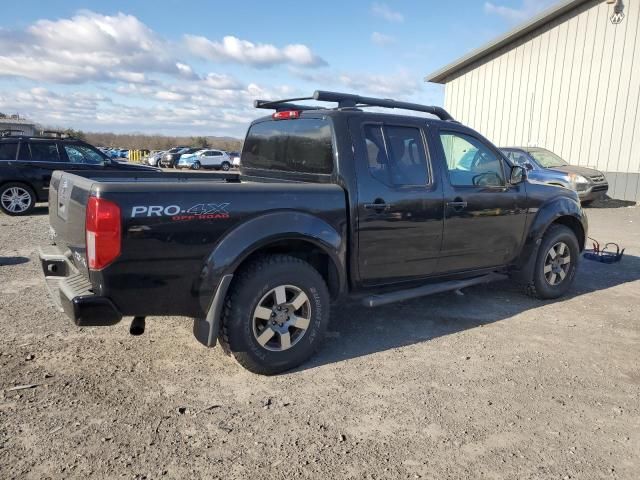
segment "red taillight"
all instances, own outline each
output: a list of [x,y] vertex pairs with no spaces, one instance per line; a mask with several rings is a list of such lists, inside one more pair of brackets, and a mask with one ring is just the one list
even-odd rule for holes
[[86,212],[86,241],[88,265],[90,269],[98,270],[104,268],[117,258],[121,250],[121,224],[120,209],[117,204],[104,199],[94,197],[90,197],[88,201]]
[[280,111],[276,112],[271,116],[275,120],[296,119],[300,118],[300,111],[292,110],[288,111]]

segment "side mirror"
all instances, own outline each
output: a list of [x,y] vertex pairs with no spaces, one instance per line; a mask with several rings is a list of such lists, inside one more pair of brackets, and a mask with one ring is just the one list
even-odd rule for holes
[[524,165],[524,166],[526,169],[526,170],[530,171],[534,169],[533,165],[531,163],[527,162]]
[[521,166],[514,166],[511,168],[510,183],[514,185],[522,183],[526,178],[526,169]]

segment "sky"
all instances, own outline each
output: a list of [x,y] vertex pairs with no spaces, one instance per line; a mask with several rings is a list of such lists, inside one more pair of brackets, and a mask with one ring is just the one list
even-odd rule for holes
[[243,136],[250,121],[264,113],[252,109],[253,100],[310,96],[315,89],[341,91],[442,106],[444,87],[425,83],[423,77],[509,30],[553,4],[555,0],[396,0],[378,1],[352,0],[308,2],[289,0],[193,1],[189,0],[55,1],[19,0],[3,5],[0,20],[0,112],[24,116],[48,127],[80,129],[86,131],[183,135]]

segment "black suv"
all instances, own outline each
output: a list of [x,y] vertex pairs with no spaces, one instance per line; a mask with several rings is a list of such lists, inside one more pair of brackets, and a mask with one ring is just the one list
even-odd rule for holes
[[120,170],[127,171],[136,170],[153,171],[158,170],[147,166],[123,163],[111,159],[94,147],[78,139],[26,136],[11,136],[9,132],[0,135],[0,209],[8,215],[28,215],[37,203],[47,201],[49,184],[53,170],[74,171],[89,171]]

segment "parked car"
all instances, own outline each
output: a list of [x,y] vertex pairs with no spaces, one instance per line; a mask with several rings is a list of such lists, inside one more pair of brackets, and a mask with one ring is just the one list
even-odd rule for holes
[[199,150],[198,148],[186,147],[178,147],[171,149],[161,157],[160,162],[160,166],[167,168],[174,168],[180,158],[184,154],[188,154],[193,153]]
[[576,190],[582,203],[586,205],[598,199],[604,198],[608,190],[608,181],[603,173],[595,169],[571,165],[554,153],[543,148],[525,147],[503,147],[502,151],[513,163],[525,167],[528,171],[527,177],[530,182],[537,182],[560,186]]
[[146,160],[148,165],[153,166],[158,166],[159,161],[166,152],[162,151],[158,151],[160,152],[156,152],[149,155]]
[[[214,346],[218,338],[241,365],[258,374],[274,374],[297,366],[312,355],[328,326],[331,303],[349,294],[367,308],[510,277],[532,295],[543,299],[559,298],[571,287],[587,235],[587,220],[575,191],[539,183],[526,184],[526,168],[510,163],[499,150],[477,132],[457,122],[442,108],[346,94],[318,91],[312,98],[337,104],[337,108],[315,109],[282,101],[256,102],[257,107],[277,110],[251,123],[243,147],[240,179],[205,174],[107,176],[56,172],[52,181],[49,220],[56,242],[40,252],[43,273],[63,311],[79,326],[115,325],[124,316],[134,316],[131,332],[142,333],[145,315],[177,315],[194,317],[194,336],[206,346]],[[385,107],[431,113],[440,119],[358,110],[356,106]],[[458,166],[468,151],[475,151],[470,170]]]
[[232,166],[236,168],[240,168],[240,161],[241,155],[240,157],[240,152],[234,151],[230,152],[228,152],[229,157],[231,158]]
[[188,168],[196,170],[203,168],[229,171],[233,162],[226,152],[219,150],[207,149],[203,149],[190,154],[182,154],[176,165],[176,168]]
[[0,136],[0,209],[7,215],[28,215],[37,203],[47,201],[49,184],[53,170],[79,171],[85,170],[96,174],[106,171],[156,171],[150,167],[123,163],[110,158],[95,147],[77,139],[28,136]]

